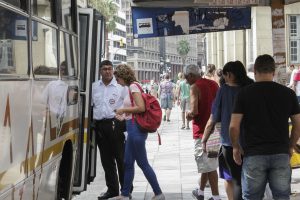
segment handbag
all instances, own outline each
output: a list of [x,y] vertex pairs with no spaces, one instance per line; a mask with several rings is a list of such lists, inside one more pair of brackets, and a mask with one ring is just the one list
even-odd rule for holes
[[220,123],[217,123],[214,128],[214,130],[213,132],[208,139],[206,143],[206,147],[209,159],[210,158],[214,158],[218,157],[221,144],[220,139],[220,131],[221,127]]

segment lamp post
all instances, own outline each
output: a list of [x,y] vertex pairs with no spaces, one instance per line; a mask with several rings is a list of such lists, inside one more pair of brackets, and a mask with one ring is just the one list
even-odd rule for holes
[[165,69],[166,73],[171,73],[171,68],[170,63],[171,65],[170,60],[168,57],[165,62]]
[[168,74],[172,73],[171,72],[171,63],[169,58],[168,58],[164,60],[163,60],[161,56],[160,65],[160,75],[161,79],[165,74],[169,73]]

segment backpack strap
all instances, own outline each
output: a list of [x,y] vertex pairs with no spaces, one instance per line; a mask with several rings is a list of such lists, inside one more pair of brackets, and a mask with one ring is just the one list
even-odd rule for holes
[[[132,92],[131,94],[130,87],[129,85],[128,89],[130,97],[131,104],[132,108],[134,106]],[[134,122],[134,115],[132,112],[132,125]]]
[[[132,94],[130,90],[130,86],[129,85],[128,89],[130,97],[132,108],[134,104],[133,103],[133,98]],[[142,88],[138,83],[135,82],[131,83],[134,84],[140,89],[141,93],[145,93],[144,92]]]
[[[128,89],[130,97],[131,103],[132,108],[134,106],[133,97],[130,89],[130,85],[128,88]],[[143,90],[139,84],[135,82],[132,83],[135,84],[140,90],[142,94],[143,92]],[[134,121],[134,115],[132,112],[132,124]]]

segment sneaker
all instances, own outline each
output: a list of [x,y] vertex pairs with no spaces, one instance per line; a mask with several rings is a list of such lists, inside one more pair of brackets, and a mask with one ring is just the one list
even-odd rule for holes
[[186,130],[190,130],[190,127],[187,127]]
[[107,199],[110,200],[129,200],[129,197],[126,197],[121,195],[119,196],[114,197]]
[[185,129],[185,127],[186,126],[182,125],[181,129]]
[[168,120],[167,118],[167,122],[170,122],[169,118]]
[[159,194],[161,195],[157,195],[151,198],[153,199],[150,200],[165,200],[165,198],[164,194]]
[[204,200],[204,195],[199,195],[198,190],[200,189],[197,188],[193,190],[192,193],[193,198],[199,200]]

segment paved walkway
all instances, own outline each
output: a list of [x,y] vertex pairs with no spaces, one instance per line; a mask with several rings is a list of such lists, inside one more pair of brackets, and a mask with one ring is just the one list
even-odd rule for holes
[[[162,145],[158,146],[157,134],[149,134],[147,144],[148,158],[156,173],[158,180],[167,200],[192,200],[191,191],[196,187],[199,177],[193,155],[193,147],[192,130],[181,130],[181,119],[179,109],[177,107],[173,109],[170,122],[162,122],[162,124],[159,131],[161,135]],[[148,183],[139,167],[137,165],[134,182],[133,200],[149,200],[153,195],[151,187]],[[89,185],[87,190],[79,195],[74,197],[75,200],[92,199],[96,199],[99,194],[106,191],[102,167],[99,162],[97,176],[93,183]],[[293,200],[300,200],[300,169],[293,170],[292,191],[296,191],[297,194],[292,197]],[[224,187],[224,183],[222,179],[219,179],[219,190],[222,200],[227,199]],[[207,199],[212,195],[209,187],[205,188],[205,198]]]

